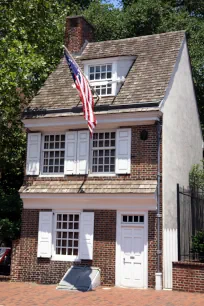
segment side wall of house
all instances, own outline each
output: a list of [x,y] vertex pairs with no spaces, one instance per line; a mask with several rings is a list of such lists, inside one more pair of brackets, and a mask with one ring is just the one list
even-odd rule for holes
[[189,185],[189,172],[193,164],[199,163],[202,158],[202,137],[199,119],[193,85],[186,41],[184,41],[178,58],[172,80],[169,85],[166,98],[163,107],[163,167],[163,223],[164,229],[163,233],[164,249],[164,288],[172,288],[172,261],[177,261],[177,195],[176,193],[177,183],[186,187]]

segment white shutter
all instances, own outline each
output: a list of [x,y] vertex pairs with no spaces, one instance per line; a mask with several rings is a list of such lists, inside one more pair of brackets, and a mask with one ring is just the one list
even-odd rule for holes
[[66,132],[65,151],[65,164],[64,173],[69,175],[76,174],[76,170],[77,146],[77,132],[75,131],[69,131],[71,132]]
[[27,142],[27,155],[26,170],[26,174],[29,175],[39,175],[40,169],[40,156],[41,138],[41,133],[28,133]]
[[93,258],[93,247],[94,227],[94,212],[83,212],[82,214],[81,212],[80,229],[80,242],[79,255],[80,259],[88,259],[92,260]]
[[77,174],[88,174],[88,170],[89,154],[89,131],[80,131],[78,132],[78,136],[77,155]]
[[39,221],[38,240],[38,246],[37,257],[51,258],[52,240],[52,217],[53,213],[51,212],[40,212],[39,215]]
[[127,129],[118,129],[116,133],[116,173],[121,174],[123,174],[130,173],[131,163],[131,129],[129,128]]

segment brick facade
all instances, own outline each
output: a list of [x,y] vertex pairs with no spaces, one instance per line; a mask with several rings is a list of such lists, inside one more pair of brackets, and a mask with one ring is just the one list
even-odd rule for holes
[[[22,232],[20,241],[14,245],[13,251],[12,270],[12,279],[17,281],[34,281],[42,283],[58,283],[71,264],[72,263],[59,261],[52,261],[48,259],[37,259],[37,242],[38,228],[39,210],[35,209],[31,210],[24,210],[22,217]],[[146,180],[156,180],[157,176],[157,134],[155,125],[140,126],[132,127],[131,162],[131,174],[125,175],[120,175],[116,177],[96,177],[88,178],[88,180],[115,180],[119,179]],[[115,285],[115,257],[116,235],[116,211],[106,210],[97,210],[96,206],[95,215],[94,240],[94,248],[93,261],[85,262],[81,264],[95,265],[101,269],[102,284],[111,285]],[[155,284],[156,260],[156,242],[157,238],[156,211],[149,211],[148,230],[148,286],[154,288]],[[66,176],[62,178],[44,178],[28,176],[25,179],[25,184],[30,184],[34,180],[75,180],[82,179],[84,176]],[[142,130],[148,130],[148,139],[144,141],[140,139],[140,134]],[[161,247],[162,245],[162,224],[160,229],[161,235]]]
[[192,262],[174,262],[173,265],[173,290],[182,291],[193,292],[204,293],[204,263]]
[[88,23],[84,17],[80,16],[78,17],[67,17],[66,19],[65,32],[65,45],[70,52],[73,53],[79,53],[81,50],[83,46],[86,41],[91,42],[93,41],[94,34],[94,30],[92,25]]
[[[119,180],[123,179],[134,180],[157,180],[157,133],[155,125],[145,125],[143,126],[127,127],[132,129],[131,152],[131,173],[124,175],[118,175],[113,177],[109,176],[103,177],[88,177],[81,175],[71,175],[63,177],[45,177],[29,176],[25,176],[25,184],[31,184],[35,180],[42,181],[46,181],[53,180],[51,181],[81,180],[85,178],[88,180],[92,180],[96,181],[105,180]],[[148,133],[148,139],[144,141],[140,139],[140,133],[145,129]]]
[[[14,241],[13,246],[12,260],[11,279],[14,281],[29,281],[41,283],[58,283],[71,265],[77,263],[58,261],[52,261],[51,259],[41,258],[37,258],[38,228],[39,216],[39,212],[46,210],[32,209],[24,209],[22,215],[22,223],[21,236],[20,240]],[[101,270],[101,281],[102,285],[115,285],[115,279],[116,235],[116,210],[94,210],[95,217],[94,220],[94,238],[93,261],[83,260],[76,265],[87,265],[99,267]],[[156,223],[155,212],[149,212],[149,220],[148,247],[149,251],[148,260],[148,277],[149,279],[148,286],[153,288],[155,284],[156,252],[156,246],[155,242],[156,234]]]
[[[40,210],[36,209],[29,210],[24,208],[22,215],[22,221],[21,236],[20,240],[14,242],[13,246],[12,263],[11,276],[13,281],[33,281],[41,283],[58,283],[61,279],[67,270],[73,263],[60,261],[54,261],[44,258],[37,258],[38,228]],[[111,285],[115,284],[115,252],[116,230],[116,211],[110,210],[95,210],[94,243],[93,261],[82,261],[80,265],[90,265],[99,267],[101,270],[101,280],[102,284]]]

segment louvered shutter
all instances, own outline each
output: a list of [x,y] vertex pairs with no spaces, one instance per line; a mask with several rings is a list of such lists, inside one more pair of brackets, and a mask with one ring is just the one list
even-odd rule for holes
[[71,132],[66,132],[66,139],[65,154],[65,158],[64,173],[69,175],[76,174],[76,169],[77,161],[76,163],[77,155],[77,132],[75,131],[69,131]]
[[26,174],[29,175],[39,175],[40,169],[40,156],[41,138],[41,133],[28,133],[27,140],[27,153],[26,170]]
[[89,153],[89,131],[79,131],[78,134],[77,154],[77,174],[88,174]]
[[51,212],[40,212],[39,217],[39,221],[38,240],[38,246],[37,257],[49,258],[51,257],[52,243],[52,219],[53,213]]
[[80,242],[79,255],[80,259],[87,259],[92,260],[93,258],[93,248],[94,228],[94,213],[92,212],[84,212],[82,213],[81,213],[80,232]]
[[131,165],[131,129],[118,129],[116,133],[116,173],[121,174],[123,174],[130,173]]

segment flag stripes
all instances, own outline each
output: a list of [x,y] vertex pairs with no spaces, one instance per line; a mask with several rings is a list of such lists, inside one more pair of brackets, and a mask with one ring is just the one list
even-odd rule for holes
[[94,113],[94,99],[91,90],[90,85],[88,81],[81,71],[74,59],[72,58],[68,52],[69,51],[65,49],[65,57],[71,72],[75,85],[80,97],[81,102],[82,102],[84,117],[88,124],[88,127],[90,131],[91,136],[93,135],[93,131],[96,126],[97,122]]

